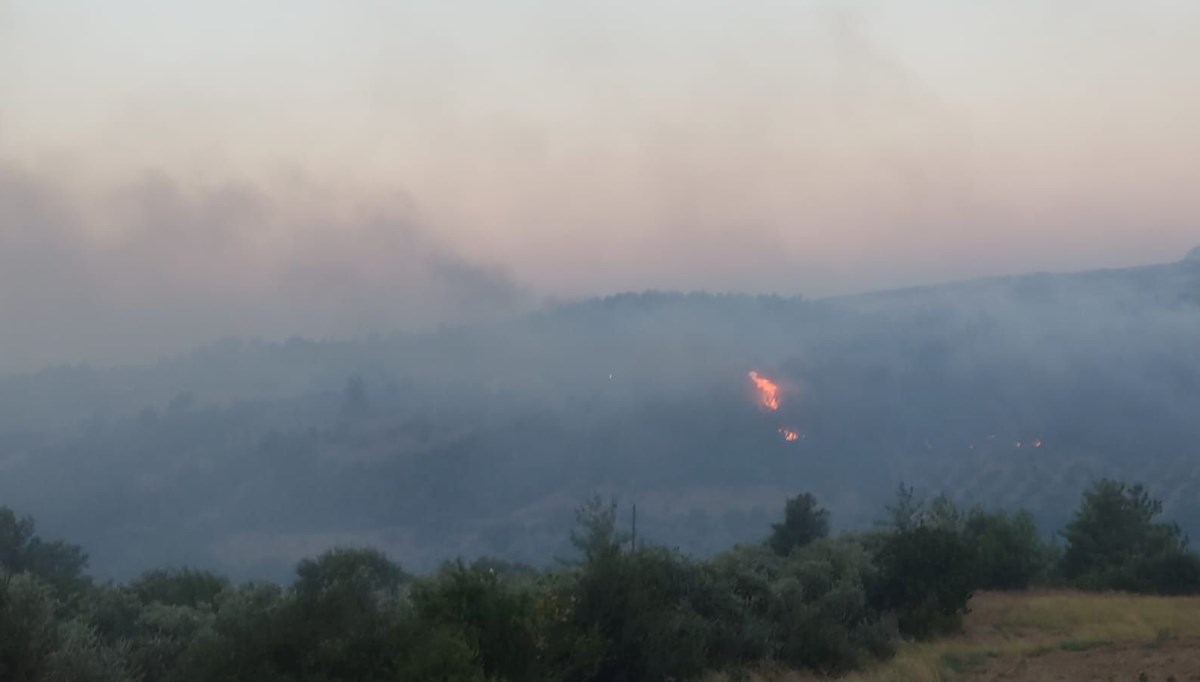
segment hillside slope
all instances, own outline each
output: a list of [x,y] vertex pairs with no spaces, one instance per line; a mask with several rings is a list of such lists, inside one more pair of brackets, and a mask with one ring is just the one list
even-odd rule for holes
[[[0,380],[0,502],[37,515],[46,531],[86,545],[99,575],[126,576],[151,565],[182,563],[211,566],[240,577],[286,575],[295,560],[334,544],[373,544],[418,571],[460,554],[542,562],[564,548],[574,505],[596,491],[638,504],[640,531],[649,539],[670,538],[697,555],[762,537],[787,496],[808,489],[832,510],[835,527],[866,527],[901,480],[968,505],[1030,507],[1047,533],[1062,524],[1090,478],[1112,476],[1145,482],[1193,536],[1200,532],[1200,419],[1200,297],[1200,263],[1192,259],[1173,264],[1068,275],[1033,275],[821,301],[729,295],[634,293],[559,307],[506,323],[355,341],[228,342],[154,365],[114,369],[64,368]],[[746,374],[753,369],[781,385],[778,410],[763,409]]]

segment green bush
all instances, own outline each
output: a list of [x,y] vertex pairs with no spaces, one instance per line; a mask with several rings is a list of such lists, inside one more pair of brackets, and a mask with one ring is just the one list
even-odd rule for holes
[[172,682],[203,682],[209,680],[224,680],[228,682],[284,682],[304,679],[303,670],[304,644],[292,637],[296,626],[289,621],[293,614],[291,596],[277,585],[251,584],[223,592],[217,597],[214,614],[208,626],[197,632],[180,657],[173,673],[168,679]]
[[772,585],[775,596],[773,620],[778,624],[778,659],[794,667],[808,668],[824,674],[842,673],[862,666],[873,660],[889,657],[894,651],[895,629],[881,611],[871,604],[867,586],[875,580],[875,570],[865,549],[855,542],[825,540],[814,543],[793,553],[785,565],[783,576]]
[[894,613],[900,633],[923,639],[955,631],[960,627],[975,580],[975,555],[960,533],[948,528],[919,526],[907,530],[895,531],[884,540],[875,557],[878,574],[872,590],[874,604],[882,610]]
[[784,561],[765,546],[753,545],[732,549],[700,567],[703,586],[693,597],[693,606],[707,621],[708,654],[714,666],[726,668],[748,667],[760,661],[776,658],[778,625],[771,620],[774,595],[772,585],[781,573]]
[[[456,628],[444,627],[427,628],[422,624],[411,622],[402,630],[398,631],[392,641],[398,651],[388,665],[389,675],[386,679],[393,682],[487,682],[506,678],[489,678],[478,663],[478,651],[465,640],[461,631]],[[385,679],[381,678],[358,678],[363,679]]]
[[84,574],[89,559],[80,547],[58,541],[45,541],[36,534],[34,520],[28,517],[19,517],[9,508],[0,506],[0,569],[12,574],[27,572],[55,590],[59,596],[71,596],[84,590],[91,582]]
[[1181,595],[1194,594],[1200,590],[1200,556],[1193,552],[1182,550],[1171,550],[1154,555],[1140,558],[1135,564],[1135,581],[1136,591],[1157,593],[1167,595]]
[[62,618],[64,611],[51,586],[29,573],[13,575],[0,570],[0,680],[7,682],[74,682],[80,680],[99,682],[133,682],[127,652],[124,647],[114,647],[97,635],[93,626],[78,618]]
[[962,527],[965,540],[973,551],[976,564],[974,588],[995,590],[1013,590],[1026,588],[1046,574],[1051,560],[1050,551],[1038,536],[1032,515],[1025,511],[1009,514],[1002,512],[987,512],[977,508],[967,514]]
[[1063,533],[1067,544],[1060,564],[1061,574],[1079,588],[1097,590],[1124,590],[1138,592],[1172,594],[1189,594],[1200,592],[1200,557],[1187,550],[1187,541],[1177,525],[1155,522],[1162,510],[1161,502],[1154,498],[1141,486],[1102,479],[1086,490],[1081,505]]
[[162,677],[136,674],[132,670],[127,648],[112,648],[87,624],[77,619],[66,622],[58,630],[56,648],[47,657],[45,673],[41,678],[44,682],[132,682],[136,679],[156,680]]
[[228,580],[209,572],[184,568],[182,569],[161,569],[149,571],[143,574],[129,585],[130,591],[144,604],[159,602],[166,605],[195,607],[212,604],[218,595],[228,587]]
[[457,635],[470,650],[483,673],[490,678],[516,681],[532,679],[536,659],[534,632],[533,598],[529,591],[505,584],[492,568],[484,564],[467,567],[460,561],[446,566],[434,577],[416,584],[411,595],[416,615],[422,623]]
[[50,587],[27,573],[13,575],[0,570],[0,679],[12,682],[36,682],[44,673],[49,657],[57,646],[55,614],[57,605]]
[[604,643],[604,656],[594,679],[618,682],[655,679],[695,677],[702,673],[709,662],[706,655],[707,624],[693,602],[706,597],[701,592],[706,586],[699,568],[692,562],[666,549],[651,547],[632,552],[617,552],[599,556],[585,563],[571,581],[569,597],[573,604],[570,623],[577,631],[597,633]]

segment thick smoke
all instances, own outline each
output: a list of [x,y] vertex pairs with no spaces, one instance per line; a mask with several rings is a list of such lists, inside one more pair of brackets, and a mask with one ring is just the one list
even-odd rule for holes
[[503,270],[466,261],[424,228],[403,196],[358,205],[304,184],[270,191],[248,184],[200,185],[157,174],[112,191],[85,196],[47,178],[10,166],[0,166],[0,317],[0,370],[68,361],[128,362],[183,349],[224,336],[281,338],[296,335],[318,337],[415,328],[505,314],[522,306],[527,294]]

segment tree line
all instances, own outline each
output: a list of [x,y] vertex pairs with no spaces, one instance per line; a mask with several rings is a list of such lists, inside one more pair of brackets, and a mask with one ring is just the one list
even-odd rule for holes
[[153,570],[126,584],[99,583],[86,576],[87,557],[78,546],[39,538],[32,520],[0,506],[0,679],[12,682],[182,682],[219,680],[257,682],[409,681],[424,682],[693,680],[707,671],[779,667],[837,674],[887,659],[902,640],[933,638],[959,629],[974,590],[1017,590],[1040,584],[1164,594],[1200,593],[1200,561],[1177,526],[1158,521],[1162,505],[1140,486],[1100,479],[1087,490],[1073,519],[1059,534],[1062,543],[1042,541],[1029,513],[960,509],[944,497],[922,500],[902,485],[884,523],[874,530],[830,536],[828,514],[809,493],[793,497],[763,543],[738,546],[702,562],[660,545],[632,544],[618,529],[616,503],[593,499],[579,509],[572,538],[578,556],[549,570],[491,560],[449,562],[432,575],[412,576],[377,550],[342,548],[300,562],[289,587],[268,583],[233,584],[214,573],[186,568]]

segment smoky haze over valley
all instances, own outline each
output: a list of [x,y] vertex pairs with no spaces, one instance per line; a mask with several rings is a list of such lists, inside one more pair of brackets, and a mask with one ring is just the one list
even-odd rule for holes
[[[1174,263],[1060,275],[1028,275],[820,300],[766,296],[648,293],[584,300],[483,323],[353,340],[225,341],[154,363],[113,368],[65,367],[0,379],[0,497],[36,515],[45,530],[87,542],[97,574],[127,578],[149,565],[184,564],[219,568],[236,577],[284,578],[298,559],[335,545],[372,545],[420,571],[451,557],[487,555],[539,564],[565,553],[572,508],[596,491],[638,503],[642,533],[702,556],[734,543],[753,541],[795,488],[811,490],[829,506],[841,528],[869,528],[878,518],[878,501],[904,480],[973,504],[1031,508],[1043,529],[1061,525],[1077,492],[1097,476],[1138,477],[1163,495],[1166,513],[1192,532],[1200,529],[1193,500],[1200,489],[1195,449],[1200,392],[1200,361],[1193,347],[1200,330],[1200,263],[1195,254]],[[779,386],[778,403],[765,404],[749,375],[751,371]]]
[[739,292],[820,297],[1029,272],[1063,272],[1171,261],[1199,242],[1200,76],[1200,8],[1180,1],[1072,3],[1008,2],[801,2],[736,9],[723,3],[549,4],[329,3],[216,2],[184,8],[74,0],[61,6],[8,0],[0,10],[0,371],[24,371],[62,363],[137,364],[226,338],[338,338],[509,318],[553,302],[643,290]]
[[[6,322],[0,332],[0,372],[23,372],[60,364],[140,364],[226,338],[280,341],[294,337],[329,339],[428,330],[441,325],[488,324],[586,297],[577,282],[540,272],[529,278],[500,260],[467,255],[419,209],[420,202],[403,192],[362,197],[298,175],[266,187],[247,182],[188,182],[161,171],[146,171],[136,180],[101,190],[84,190],[14,163],[0,165],[0,202],[5,229],[0,234],[0,310]],[[624,291],[618,282],[692,285],[691,290],[746,292],[817,298],[869,290],[874,283],[921,285],[948,279],[1028,271],[1037,263],[1064,270],[1084,264],[1125,265],[1121,251],[1144,252],[1168,261],[1200,238],[1190,216],[1171,217],[1180,227],[1141,224],[1155,213],[1124,218],[1118,233],[1051,234],[1005,239],[1007,228],[986,225],[994,216],[966,216],[960,232],[985,239],[976,247],[928,242],[917,228],[891,261],[883,257],[891,236],[883,235],[843,262],[815,263],[757,229],[729,229],[723,238],[739,242],[727,252],[698,226],[684,223],[664,242],[614,258],[575,256],[573,271]],[[1062,220],[1113,226],[1112,216],[1093,216],[1091,206]],[[908,230],[901,215],[880,219],[885,231]],[[703,195],[690,211],[705,212]],[[1035,250],[1020,243],[1027,240],[1042,243]],[[856,272],[836,272],[853,264]]]
[[156,565],[194,565],[241,578],[284,579],[300,559],[337,545],[374,545],[415,571],[483,554],[545,566],[566,550],[573,508],[595,492],[638,503],[641,533],[699,556],[756,540],[797,490],[816,493],[840,529],[868,529],[899,482],[999,509],[1030,508],[1042,534],[1061,526],[1086,483],[1106,475],[1150,483],[1170,519],[1200,534],[1200,352],[1200,168],[1200,3],[1166,0],[1044,3],[1033,0],[761,3],[437,3],[124,3],[0,1],[0,504],[35,516],[43,533],[84,545],[96,576],[127,578]]

